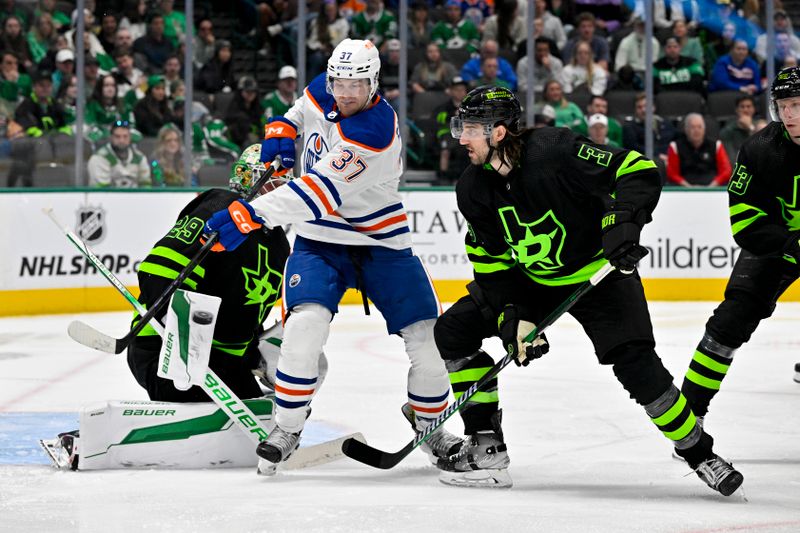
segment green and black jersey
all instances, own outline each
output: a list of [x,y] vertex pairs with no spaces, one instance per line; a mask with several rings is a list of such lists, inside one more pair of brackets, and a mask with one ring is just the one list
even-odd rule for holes
[[796,232],[800,229],[800,209],[798,193],[798,182],[800,178],[800,147],[791,140],[782,123],[773,122],[746,140],[740,150],[728,188],[731,225],[734,238],[739,246],[756,255],[780,255],[793,235],[797,238]]
[[[289,245],[283,230],[279,227],[272,230],[253,232],[234,252],[210,252],[181,285],[185,289],[219,297],[222,301],[215,328],[212,352],[219,351],[236,356],[242,356],[280,295],[284,266],[289,254]],[[212,189],[202,193],[181,211],[173,228],[158,242],[139,266],[138,276],[141,294],[140,301],[147,307],[156,300],[202,247],[201,239],[205,222],[214,212],[225,208],[233,201],[241,197],[236,193],[221,189]],[[140,336],[157,335],[149,325],[141,331]],[[166,308],[158,316],[163,319]],[[134,325],[138,320],[138,314],[134,319]]]
[[541,128],[526,134],[520,165],[504,177],[492,169],[471,165],[464,173],[456,186],[458,206],[469,225],[466,240],[467,254],[472,263],[476,282],[506,302],[514,302],[515,286],[526,278],[542,285],[568,285],[587,281],[604,263],[601,242],[601,219],[612,206],[633,210],[639,220],[648,222],[660,196],[660,180],[655,163],[637,152],[595,144],[565,128]]

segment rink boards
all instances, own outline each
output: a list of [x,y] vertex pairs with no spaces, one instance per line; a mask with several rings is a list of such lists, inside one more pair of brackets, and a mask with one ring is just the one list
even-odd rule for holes
[[[136,269],[151,247],[174,223],[176,214],[197,193],[152,191],[89,192],[67,191],[0,192],[0,241],[4,244],[0,261],[0,316],[123,310],[129,305],[91,266],[42,212],[43,208],[52,207],[57,217],[82,237],[116,275],[137,294]],[[663,192],[653,220],[643,231],[642,242],[651,252],[639,267],[650,300],[719,300],[739,250],[732,239],[728,219],[727,193],[723,190],[675,191]],[[464,286],[471,277],[471,268],[462,245],[467,226],[457,209],[453,190],[406,190],[403,194],[415,251],[426,266],[442,301],[453,301],[465,293]],[[800,291],[790,288],[783,300],[800,301]],[[361,302],[355,293],[347,293],[344,303]]]

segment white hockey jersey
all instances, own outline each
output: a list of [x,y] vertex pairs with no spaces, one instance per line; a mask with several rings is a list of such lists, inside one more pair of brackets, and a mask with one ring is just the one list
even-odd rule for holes
[[252,205],[258,215],[262,216],[270,227],[291,224],[298,235],[322,242],[356,245],[374,245],[397,249],[410,248],[411,240],[407,216],[398,191],[399,179],[402,173],[402,144],[395,112],[385,100],[377,96],[369,108],[350,117],[343,118],[337,113],[334,97],[326,92],[326,77],[323,72],[313,80],[285,116],[295,124],[304,141],[301,159],[301,175],[284,186],[254,200]]

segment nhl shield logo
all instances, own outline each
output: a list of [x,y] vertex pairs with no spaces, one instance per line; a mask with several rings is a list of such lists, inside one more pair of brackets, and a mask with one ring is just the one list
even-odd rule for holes
[[97,243],[103,240],[105,236],[105,214],[103,209],[98,206],[83,206],[78,209],[77,214],[77,225],[76,232],[81,239],[89,243]]

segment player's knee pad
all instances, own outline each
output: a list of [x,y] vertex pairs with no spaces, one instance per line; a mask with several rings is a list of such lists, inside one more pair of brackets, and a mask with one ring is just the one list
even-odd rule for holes
[[746,290],[736,290],[726,294],[726,298],[717,308],[707,322],[706,329],[713,339],[721,344],[736,348],[749,341],[752,334],[758,326],[760,321],[771,316],[775,308],[775,302],[767,300]]
[[[263,385],[270,389],[275,390],[276,375],[278,364],[281,354],[281,347],[283,343],[284,333],[283,325],[278,321],[273,326],[269,328],[263,333],[259,339],[258,349],[261,356],[261,361],[257,369],[252,372],[261,380]],[[319,353],[318,368],[318,388],[322,383],[327,373],[328,369],[328,362],[324,352]]]
[[606,364],[612,364],[614,373],[618,380],[629,393],[632,398],[642,405],[646,405],[654,401],[673,384],[673,378],[667,370],[649,342],[631,342],[616,347],[606,354],[602,362]]
[[294,307],[284,326],[284,336],[281,348],[280,371],[303,377],[317,374],[319,370],[319,362],[323,353],[323,349],[328,337],[332,314],[328,309],[321,305],[313,303],[307,303]]

